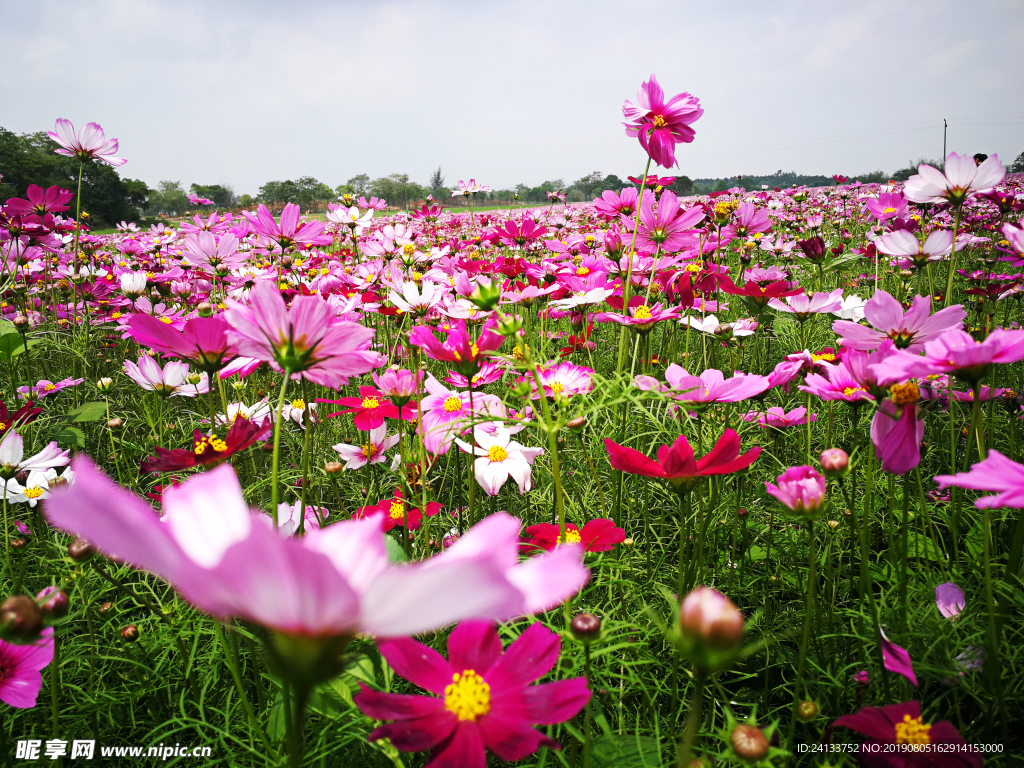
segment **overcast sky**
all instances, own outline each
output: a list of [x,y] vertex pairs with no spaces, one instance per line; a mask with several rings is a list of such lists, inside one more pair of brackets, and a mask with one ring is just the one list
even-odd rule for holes
[[781,170],[823,174],[891,171],[922,155],[941,156],[943,117],[949,119],[949,150],[997,153],[1007,164],[1024,149],[1024,6],[1020,0],[700,2],[624,0],[415,0],[159,1],[153,0],[0,0],[0,45],[5,63],[0,85],[0,126],[19,132],[52,129],[56,117],[97,122],[120,142],[121,174],[155,185],[160,179],[229,184],[239,193],[255,193],[264,181],[312,175],[334,187],[361,172],[373,177],[404,172],[422,184],[439,164],[449,184],[472,177],[497,189],[561,178],[569,182],[591,171],[639,176],[647,156],[621,126],[621,105],[653,71],[669,95],[689,90],[705,107],[692,144],[677,147],[678,173],[697,178]]

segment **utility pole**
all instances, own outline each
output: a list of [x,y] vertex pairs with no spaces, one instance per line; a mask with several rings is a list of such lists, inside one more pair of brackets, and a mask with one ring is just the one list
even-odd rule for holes
[[947,143],[946,139],[947,135],[947,123],[946,119],[943,119],[944,126],[943,137],[943,151],[942,156],[943,168],[943,172],[945,172],[945,164],[947,152]]

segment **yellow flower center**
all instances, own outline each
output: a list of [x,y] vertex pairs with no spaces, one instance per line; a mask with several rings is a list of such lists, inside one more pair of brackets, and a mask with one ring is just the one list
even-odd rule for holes
[[375,456],[377,452],[377,447],[372,443],[367,443],[363,444],[362,449],[362,453],[367,459],[371,458]]
[[930,734],[931,725],[922,722],[922,717],[915,718],[911,718],[909,714],[905,714],[902,722],[896,723],[894,727],[896,740],[896,744],[904,744],[925,745],[931,743]]
[[[476,359],[479,354],[479,348],[476,342],[472,342],[470,346],[471,359]],[[461,362],[463,358],[459,352],[455,350],[454,355],[456,360]],[[475,311],[471,310],[470,313],[471,316],[475,316]]]
[[473,670],[466,670],[461,673],[453,673],[452,683],[445,688],[445,708],[456,715],[460,721],[468,720],[473,721],[489,712],[491,708],[490,686]]
[[567,527],[564,541],[567,543],[581,543],[582,539],[579,531]]
[[843,394],[848,397],[852,396],[858,392],[866,391],[866,389],[862,387],[847,387],[843,390]]
[[649,307],[642,305],[637,307],[634,314],[634,319],[650,319],[652,316]]
[[415,251],[415,247],[412,243],[407,243],[402,247],[402,251],[405,256],[411,256]]
[[43,390],[48,392],[56,390],[56,386],[51,383],[47,383],[49,384],[44,385]]
[[699,272],[701,267],[699,263],[694,262],[686,265],[685,270],[686,272],[695,273]]
[[366,409],[374,409],[378,408],[380,404],[378,399],[375,397],[367,397],[362,400],[361,404],[361,408]]
[[23,495],[30,499],[39,498],[43,493],[43,489],[39,487],[31,487],[27,488],[23,491]]
[[656,128],[660,128],[665,127],[666,123],[665,118],[661,115],[656,115],[653,122]]
[[550,387],[554,395],[557,395],[564,391],[564,384],[559,381],[555,381],[550,384]]
[[165,316],[160,318],[160,322],[162,322],[166,324],[171,324],[172,322],[171,318]]
[[831,353],[812,353],[812,360],[816,362],[819,361],[833,362],[836,358],[835,354]]
[[883,212],[886,213],[895,213],[897,209],[890,207],[886,207]]
[[395,500],[390,502],[389,516],[393,519],[402,520],[405,518],[405,505],[403,501],[399,500]]
[[897,405],[903,405],[916,403],[919,398],[919,392],[917,384],[913,382],[907,382],[899,384],[895,384],[890,387],[890,391],[893,403]]
[[209,447],[218,452],[223,452],[227,450],[227,445],[224,441],[216,437],[205,437],[195,443],[194,451],[197,456],[203,454],[207,447]]
[[585,267],[580,266],[576,270],[576,274],[579,276],[584,276],[590,274],[590,269]]
[[417,271],[413,271],[411,274],[411,277],[414,282],[418,283],[422,280],[423,274]]
[[0,432],[6,431],[7,430],[9,425],[5,422],[0,422]]
[[301,399],[292,400],[291,407],[296,410],[304,410],[306,406],[305,402]]
[[121,312],[114,312],[110,315],[112,319],[119,319],[123,316]]
[[495,445],[489,448],[487,456],[491,462],[503,462],[508,456],[506,449],[501,446]]
[[446,398],[443,405],[445,411],[451,414],[462,409],[462,400],[457,396],[453,395]]

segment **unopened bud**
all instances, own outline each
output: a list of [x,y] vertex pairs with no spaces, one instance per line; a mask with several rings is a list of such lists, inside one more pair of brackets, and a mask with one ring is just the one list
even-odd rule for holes
[[809,722],[813,720],[818,716],[819,710],[817,704],[811,700],[802,700],[797,708],[797,718],[804,722]]
[[12,322],[14,326],[18,331],[22,331],[28,328],[29,324],[29,320],[28,317],[22,314],[17,314],[14,318]]
[[201,381],[202,377],[199,373],[191,372],[187,378],[188,383],[194,386],[198,385]]
[[739,518],[743,518],[747,517],[749,513],[746,508],[741,507],[737,511],[737,515]]
[[581,431],[586,424],[586,417],[582,415],[579,415],[566,422],[566,427],[573,431]]
[[111,430],[120,430],[123,426],[123,421],[120,417],[116,417],[111,419],[107,421],[107,427]]
[[761,729],[755,726],[747,724],[740,724],[735,727],[730,735],[730,742],[736,755],[744,761],[755,762],[762,760],[767,754],[769,750],[769,742]]
[[838,520],[829,520],[827,523],[830,529],[835,530],[839,527],[840,524]]
[[849,456],[845,451],[839,448],[831,448],[823,452],[820,457],[820,464],[826,476],[835,477],[843,475],[847,472],[849,464]]
[[10,548],[15,551],[20,551],[26,548],[28,543],[26,539],[21,537],[17,537],[10,540]]
[[341,462],[334,461],[325,463],[324,469],[325,473],[332,476],[338,474],[344,470],[344,466]]
[[87,562],[95,556],[96,550],[85,538],[77,538],[69,544],[67,551],[69,558],[79,564]]
[[197,312],[200,317],[204,318],[208,318],[213,315],[214,309],[212,305],[208,302],[201,302],[197,307]]
[[593,614],[587,613],[581,613],[572,618],[570,625],[570,629],[575,639],[585,644],[588,644],[599,638],[601,631],[601,619]]
[[715,327],[713,335],[725,338],[730,338],[733,334],[733,326],[730,324],[720,324]]
[[501,315],[495,330],[499,334],[506,337],[514,334],[523,328],[523,320],[517,315]]
[[122,628],[120,634],[123,640],[128,643],[134,643],[140,638],[140,630],[133,623]]
[[699,587],[686,596],[680,608],[680,634],[694,663],[706,667],[716,667],[721,659],[714,657],[734,651],[742,638],[744,623],[743,616],[730,599],[716,590],[708,587]]
[[7,599],[0,606],[0,631],[6,639],[16,643],[20,641],[32,641],[36,639],[43,627],[43,619],[41,610],[35,601],[26,596],[15,596]]
[[98,606],[97,611],[102,617],[110,617],[115,613],[116,607],[114,603],[107,601]]
[[62,590],[54,586],[50,586],[43,589],[37,594],[36,599],[44,616],[48,619],[54,619],[61,618],[67,614],[70,606],[68,595]]

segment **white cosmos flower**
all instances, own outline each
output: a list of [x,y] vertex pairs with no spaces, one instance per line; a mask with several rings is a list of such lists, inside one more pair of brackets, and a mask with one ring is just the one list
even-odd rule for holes
[[24,439],[16,432],[11,429],[0,443],[0,477],[10,478],[22,471],[43,471],[54,468],[65,466],[70,463],[69,451],[60,449],[56,441],[51,441],[42,451],[26,459],[24,455]]
[[842,300],[842,305],[840,309],[832,312],[832,314],[845,320],[858,321],[864,318],[865,314],[864,306],[866,302],[864,299],[856,295],[847,295]]
[[474,461],[475,478],[488,495],[495,496],[510,476],[515,480],[522,494],[531,489],[531,466],[536,457],[544,453],[543,448],[528,448],[511,439],[511,435],[508,430],[500,426],[495,428],[492,434],[479,426],[474,429],[475,446],[471,446],[459,439],[455,441],[465,452],[475,454],[478,458]]
[[400,434],[390,436],[386,435],[387,426],[383,424],[369,431],[368,441],[361,446],[357,446],[341,443],[331,447],[345,460],[345,470],[358,469],[369,464],[375,464],[384,462],[386,458],[385,453],[400,441]]
[[59,478],[69,483],[74,481],[74,472],[69,468],[65,469],[62,475],[58,475],[55,469],[49,468],[45,470],[34,470],[29,473],[24,485],[20,484],[14,477],[5,481],[0,478],[0,485],[3,489],[7,500],[12,503],[28,503],[30,507],[34,507],[42,500],[49,496],[51,485]]

